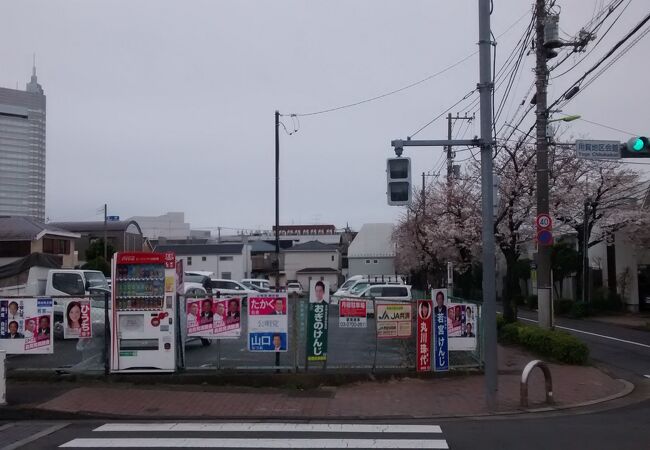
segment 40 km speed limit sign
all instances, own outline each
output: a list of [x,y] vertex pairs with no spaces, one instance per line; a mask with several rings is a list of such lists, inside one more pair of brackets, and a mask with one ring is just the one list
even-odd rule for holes
[[546,229],[552,229],[552,221],[551,217],[547,214],[543,213],[544,214],[539,214],[536,219],[536,225],[539,230]]

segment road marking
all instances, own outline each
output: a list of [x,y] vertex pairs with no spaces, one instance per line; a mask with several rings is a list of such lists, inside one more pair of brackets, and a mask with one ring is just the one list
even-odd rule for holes
[[223,438],[108,438],[104,439],[98,438],[78,438],[59,446],[66,448],[160,448],[184,447],[205,448],[273,448],[282,449],[286,448],[297,449],[361,448],[374,449],[449,449],[445,440],[399,439],[323,439],[319,438],[307,439],[271,439],[267,438],[253,439]]
[[346,432],[353,433],[443,433],[439,425],[402,425],[380,424],[349,424],[307,423],[107,423],[93,430],[99,432],[143,432],[152,431],[195,432],[327,432],[342,433]]
[[[645,344],[627,340],[617,338],[609,336],[599,334],[571,328],[555,325],[555,328],[564,329],[562,330],[572,331],[602,338],[639,346],[646,348],[650,348],[650,345]],[[518,319],[535,323],[539,321],[520,317]]]
[[650,375],[644,375],[644,377],[649,378],[650,378]]
[[18,441],[6,446],[2,446],[2,450],[11,450],[20,448],[24,446],[29,443],[33,442],[41,438],[51,434],[59,430],[68,426],[68,423],[60,423],[46,428],[39,432],[33,434],[28,437]]

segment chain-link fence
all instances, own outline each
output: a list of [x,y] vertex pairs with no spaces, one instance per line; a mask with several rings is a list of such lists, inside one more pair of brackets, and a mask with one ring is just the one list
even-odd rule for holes
[[[288,351],[279,353],[279,359],[276,352],[251,352],[248,348],[248,329],[247,298],[242,301],[241,330],[238,337],[226,339],[207,339],[187,336],[186,302],[191,299],[178,296],[176,318],[178,335],[176,340],[177,366],[180,371],[256,372],[278,370],[296,372],[308,371],[343,372],[413,372],[416,365],[416,301],[398,302],[368,301],[366,327],[349,328],[340,326],[340,306],[335,299],[329,306],[327,319],[328,331],[326,361],[307,361],[307,345],[309,300],[304,297],[289,297],[287,310],[288,334]],[[52,352],[43,354],[26,351],[20,354],[7,354],[7,369],[10,374],[28,371],[53,371],[61,373],[78,373],[97,374],[110,372],[107,357],[110,353],[110,299],[108,295],[86,297],[50,297],[53,303],[53,317],[50,333]],[[378,338],[376,311],[380,303],[403,303],[410,308],[411,333],[405,338]],[[481,367],[483,359],[482,320],[480,313],[480,303],[452,297],[450,302],[474,305],[476,313],[475,348],[456,351],[451,347],[449,360],[451,369]],[[69,302],[87,299],[91,306],[92,337],[87,338],[65,336]],[[2,303],[7,307],[10,302],[35,301],[33,297],[1,297],[0,302],[0,323],[2,323]],[[28,317],[23,317],[19,332],[24,336],[28,331]],[[9,339],[5,330],[0,340]]]

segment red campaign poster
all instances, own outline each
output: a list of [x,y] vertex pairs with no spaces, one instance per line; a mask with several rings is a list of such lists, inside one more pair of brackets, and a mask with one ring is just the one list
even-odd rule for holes
[[432,329],[432,300],[417,300],[417,331],[416,335],[417,361],[417,372],[431,371],[431,351]]

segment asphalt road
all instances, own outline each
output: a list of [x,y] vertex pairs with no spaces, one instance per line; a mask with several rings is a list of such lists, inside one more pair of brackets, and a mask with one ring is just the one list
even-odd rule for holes
[[[591,359],[610,370],[615,376],[627,379],[633,382],[650,374],[650,332],[636,330],[599,322],[587,320],[577,320],[562,318],[556,318],[555,323],[556,328],[566,331],[576,336],[589,346]],[[520,310],[518,313],[520,320],[529,321],[537,321],[537,314],[533,312]]]

